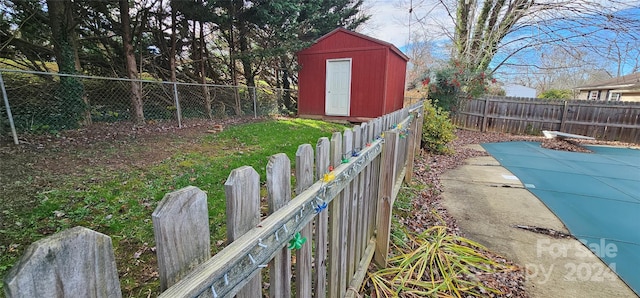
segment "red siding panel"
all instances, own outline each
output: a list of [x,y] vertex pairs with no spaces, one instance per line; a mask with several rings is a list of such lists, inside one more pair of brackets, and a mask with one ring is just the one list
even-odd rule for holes
[[384,91],[385,59],[386,49],[351,52],[353,60],[352,69],[351,113],[352,116],[359,117],[375,117],[380,116],[383,109]]
[[386,95],[386,104],[384,113],[388,113],[403,108],[404,94],[406,78],[406,61],[394,54],[390,53],[388,62],[387,63],[387,75],[386,82],[387,86]]
[[315,55],[299,55],[298,62],[301,68],[299,71],[299,80],[298,84],[299,90],[298,113],[302,115],[324,115],[324,109],[325,77],[325,61],[322,57]]

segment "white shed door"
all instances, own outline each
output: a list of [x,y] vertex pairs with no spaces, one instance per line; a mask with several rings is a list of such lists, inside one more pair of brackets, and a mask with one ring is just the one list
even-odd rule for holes
[[351,59],[342,59],[338,60],[327,60],[326,65],[326,84],[325,107],[325,115],[344,116],[349,116],[350,104],[351,69]]

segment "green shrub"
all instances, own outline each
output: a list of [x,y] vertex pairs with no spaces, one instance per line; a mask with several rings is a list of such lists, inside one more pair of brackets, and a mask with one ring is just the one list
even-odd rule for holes
[[556,100],[573,99],[574,97],[572,90],[564,89],[549,89],[539,94],[538,97],[539,98],[550,100]]
[[449,112],[445,111],[440,107],[435,106],[432,102],[426,101],[424,105],[424,117],[423,126],[421,147],[435,154],[448,154],[452,153],[452,150],[446,145],[456,138],[455,133],[455,127],[449,117]]
[[433,104],[455,114],[468,100],[481,96],[487,93],[500,92],[496,85],[497,81],[492,76],[490,71],[486,70],[484,71],[468,65],[462,61],[452,60],[445,65],[439,68],[435,68],[426,73],[427,78],[422,80],[423,84],[427,83],[429,90],[428,94],[430,99],[438,99]]

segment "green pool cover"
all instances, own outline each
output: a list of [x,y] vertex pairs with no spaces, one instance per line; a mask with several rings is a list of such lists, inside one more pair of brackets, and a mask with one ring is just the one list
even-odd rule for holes
[[553,212],[559,217],[573,235],[584,243],[625,281],[636,294],[640,295],[640,150],[597,146],[588,146],[594,153],[579,153],[553,150],[541,148],[540,143],[532,142],[483,143],[484,148],[505,167],[521,180],[527,189],[536,196]]

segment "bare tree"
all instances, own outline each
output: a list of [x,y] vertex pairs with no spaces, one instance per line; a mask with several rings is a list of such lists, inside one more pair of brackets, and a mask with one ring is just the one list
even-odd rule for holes
[[435,50],[433,41],[428,36],[420,36],[414,35],[412,44],[407,47],[407,54],[410,58],[410,63],[407,75],[407,81],[410,85],[415,85],[419,83],[418,81],[424,79],[425,74],[429,73],[430,69],[437,67],[439,63],[433,54]]
[[[511,70],[515,71],[514,76],[511,80],[516,83],[536,88],[539,94],[552,89],[561,90],[572,90],[577,86],[588,84],[596,81],[611,78],[611,76],[606,70],[604,65],[595,62],[594,54],[583,49],[569,49],[559,46],[553,46],[550,50],[540,54],[539,62],[534,65],[530,64],[522,58],[517,58]],[[523,65],[527,66],[518,66],[518,64]]]
[[604,57],[611,75],[615,77],[621,76],[625,73],[634,73],[640,71],[640,48],[637,42],[627,41],[629,40],[617,40],[601,47],[594,47],[593,51],[602,57]]
[[[552,45],[563,47],[567,49],[584,48],[599,49],[608,47],[612,43],[623,40],[638,48],[640,44],[640,20],[637,16],[637,8],[640,1],[612,0],[608,1],[589,0],[432,0],[428,5],[436,4],[443,8],[451,23],[442,23],[444,32],[451,38],[453,45],[452,58],[464,64],[467,68],[483,72],[490,68],[494,71],[503,66],[515,63],[513,57],[520,55],[534,55],[546,50],[545,46]],[[426,13],[415,19],[423,19],[425,23],[429,18],[426,12],[435,17],[441,15],[432,13],[432,7],[425,4],[421,9]],[[627,12],[632,9],[636,9],[636,14]],[[620,63],[627,64],[628,60]]]

